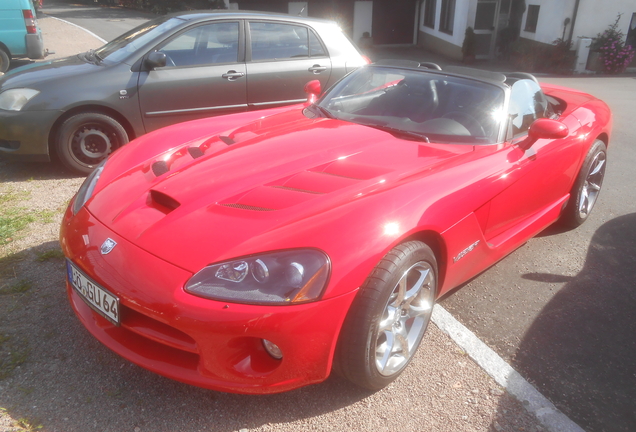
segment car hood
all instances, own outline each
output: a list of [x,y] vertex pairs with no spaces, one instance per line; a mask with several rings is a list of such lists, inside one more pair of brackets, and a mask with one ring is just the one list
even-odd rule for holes
[[[472,146],[432,144],[402,139],[377,129],[333,119],[308,119],[299,109],[258,120],[245,126],[175,146],[168,151],[130,167],[130,162],[139,151],[134,142],[119,150],[106,165],[102,178],[107,178],[87,205],[88,211],[115,232],[147,251],[193,272],[211,262],[266,250],[314,245],[272,242],[272,233],[308,223],[317,215],[322,217],[331,210],[391,189],[413,176],[431,173],[441,169],[449,161],[474,150]],[[153,135],[153,141],[177,140],[178,136],[166,132]],[[138,145],[153,146],[147,140]],[[270,239],[265,246],[265,235]]]
[[75,75],[83,74],[103,68],[105,66],[84,62],[78,55],[70,57],[42,62],[35,63],[17,68],[6,73],[0,80],[0,90],[25,87],[41,90],[47,83],[61,78],[66,79],[72,79]]

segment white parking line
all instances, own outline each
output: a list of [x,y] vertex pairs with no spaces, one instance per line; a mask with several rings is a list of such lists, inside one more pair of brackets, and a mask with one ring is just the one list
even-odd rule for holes
[[84,31],[92,36],[96,38],[104,44],[109,42],[90,31],[85,28],[71,22],[49,15],[46,16],[73,26]]
[[540,423],[550,431],[555,432],[586,432],[561,412],[546,398],[498,355],[440,305],[436,305],[433,310],[432,319],[433,323],[445,333],[449,335],[465,352],[501,386],[509,393],[519,400],[528,411],[536,416]]

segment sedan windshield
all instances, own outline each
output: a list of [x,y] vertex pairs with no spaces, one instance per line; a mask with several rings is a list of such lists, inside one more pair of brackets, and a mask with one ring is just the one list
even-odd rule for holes
[[499,86],[471,79],[423,71],[374,66],[359,69],[342,80],[318,102],[318,106],[335,118],[382,129],[402,136],[419,137],[424,141],[457,143],[486,144],[497,142],[501,123],[505,94]]
[[123,60],[133,53],[137,51],[149,42],[162,35],[178,25],[183,24],[184,20],[175,17],[171,18],[166,17],[162,17],[147,22],[123,34],[95,51],[94,53],[99,60],[106,60],[109,62],[119,62]]

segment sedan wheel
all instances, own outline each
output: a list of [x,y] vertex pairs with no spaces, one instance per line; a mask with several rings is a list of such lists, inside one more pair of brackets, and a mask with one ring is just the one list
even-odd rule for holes
[[422,339],[430,319],[437,291],[437,268],[434,254],[428,246],[418,241],[411,241],[397,246],[382,259],[362,286],[345,321],[341,334],[336,355],[336,370],[352,382],[362,387],[374,390],[384,387],[397,378],[412,359]]
[[602,186],[606,165],[606,145],[598,139],[592,146],[588,153],[572,190],[570,200],[562,216],[564,224],[573,228],[579,226],[587,219],[593,208],[596,202]]
[[73,171],[82,174],[88,174],[103,160],[116,149],[128,142],[128,136],[124,128],[114,119],[106,115],[98,113],[83,113],[71,117],[64,122],[59,130],[57,142],[57,151],[62,163]]
[[10,65],[10,59],[7,53],[0,48],[0,72],[6,72],[8,69]]

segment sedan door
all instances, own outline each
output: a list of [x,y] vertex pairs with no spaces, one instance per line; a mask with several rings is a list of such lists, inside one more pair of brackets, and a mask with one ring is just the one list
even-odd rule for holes
[[331,61],[324,45],[311,28],[301,25],[267,21],[252,21],[248,23],[249,32],[247,50],[247,71],[248,75],[247,88],[249,109],[255,109],[305,101],[304,85],[311,80],[319,80],[324,89],[328,84],[332,69]]
[[140,106],[146,132],[175,123],[216,115],[245,111],[247,107],[247,86],[244,57],[242,21],[224,21],[199,25],[186,29],[157,48],[157,51],[166,54],[166,66],[141,72],[138,83]]

